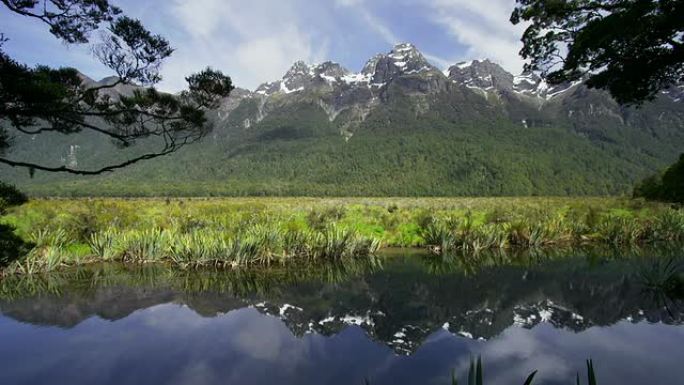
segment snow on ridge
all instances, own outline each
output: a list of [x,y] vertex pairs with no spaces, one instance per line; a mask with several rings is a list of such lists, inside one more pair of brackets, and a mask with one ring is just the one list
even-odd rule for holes
[[425,66],[421,67],[421,68],[408,71],[405,72],[405,74],[410,74],[408,75],[414,74],[431,71],[429,70],[431,69],[427,66]]
[[375,325],[374,321],[371,319],[369,314],[363,316],[357,315],[346,315],[339,320],[348,325],[353,325],[360,326],[364,325],[373,326]]
[[407,52],[415,50],[415,46],[413,44],[409,43],[402,43],[395,45],[394,50],[394,51],[401,52]]
[[514,76],[513,82],[516,87],[524,82],[534,85],[537,83],[532,76],[533,75],[520,75],[518,76]]
[[323,74],[319,74],[319,77],[325,80],[330,83],[333,83],[337,81],[338,79],[332,76],[327,75]]
[[473,334],[469,332],[463,331],[459,331],[457,334],[462,337],[470,339],[474,339]]
[[[546,99],[548,100],[566,92],[567,91],[582,83],[582,81],[575,81],[565,88],[560,89],[559,91],[551,92],[546,94]],[[554,91],[555,87],[549,89],[549,91]]]
[[286,94],[289,94],[301,91],[305,88],[303,87],[301,87],[297,89],[292,89],[292,90],[288,88],[284,81],[282,82],[280,82],[280,91]]
[[303,309],[299,307],[288,304],[284,304],[279,310],[279,315],[282,317],[284,317],[287,311],[291,309],[299,311],[303,311]]
[[536,90],[534,91],[539,94],[540,94],[548,90],[549,88],[549,86],[547,82],[543,79],[542,79],[537,86]]
[[474,61],[470,60],[472,61],[461,62],[456,64],[456,66],[460,69],[465,69],[471,67]]
[[349,74],[342,77],[341,78],[342,81],[348,84],[359,83],[370,83],[372,76],[373,75],[369,75],[361,73],[352,73],[354,74]]
[[375,327],[375,323],[371,317],[370,311],[363,315],[359,315],[349,314],[342,316],[337,316],[331,315],[323,319],[318,322],[319,325],[324,325],[329,323],[338,322],[348,325]]
[[515,305],[513,312],[513,322],[515,326],[527,328],[531,328],[541,323],[550,323],[556,326],[568,327],[571,323],[577,326],[591,324],[584,317],[570,309],[555,303],[548,299],[538,303],[529,305]]

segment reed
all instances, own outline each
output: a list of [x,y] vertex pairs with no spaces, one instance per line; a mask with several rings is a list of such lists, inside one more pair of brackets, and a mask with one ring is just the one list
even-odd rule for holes
[[609,245],[615,247],[625,247],[657,242],[684,242],[684,211],[675,209],[667,209],[655,216],[646,218],[627,217],[607,215],[593,222],[564,217],[544,218],[534,221],[525,218],[506,223],[484,224],[473,225],[460,223],[449,220],[431,222],[421,233],[427,247],[435,254],[445,254],[464,251],[476,254],[484,250],[495,249],[525,249],[574,246],[589,244],[600,245]]
[[[35,232],[31,237],[36,246],[27,256],[11,265],[5,270],[5,274],[31,274],[53,270],[63,267],[103,261],[119,261],[130,264],[165,263],[184,269],[207,267],[221,268],[260,265],[281,264],[297,260],[334,262],[347,259],[372,257],[382,245],[378,239],[362,236],[352,229],[333,225],[323,230],[293,230],[283,231],[280,223],[257,224],[236,233],[231,233],[214,229],[196,229],[182,232],[176,229],[122,230],[110,229],[92,234],[86,246],[69,240],[64,231],[58,230],[53,233],[46,229]],[[87,251],[74,253],[79,248]]]
[[16,235],[33,246],[32,250],[3,270],[3,274],[20,271],[31,272],[77,264],[104,261],[122,261],[128,263],[164,262],[186,269],[206,266],[227,267],[276,264],[299,260],[326,261],[371,256],[381,247],[427,247],[436,255],[465,254],[469,260],[477,260],[483,252],[491,250],[559,249],[588,245],[605,245],[613,247],[637,246],[650,242],[684,242],[684,209],[640,201],[610,198],[522,198],[320,199],[251,199],[143,200],[95,199],[91,200],[37,200],[8,211],[1,224],[16,228]]
[[[466,385],[484,385],[484,373],[483,369],[482,358],[478,357],[476,362],[471,356]],[[587,360],[587,371],[588,385],[597,385],[597,379],[593,365],[593,360]],[[522,385],[532,385],[534,379],[538,373],[538,371],[533,371],[526,379]],[[451,374],[451,385],[458,385],[458,378],[455,370],[453,370]],[[577,372],[576,383],[577,385],[581,385],[580,376]]]
[[[484,385],[484,371],[481,357],[478,357],[476,361],[471,357],[466,380],[466,385]],[[588,385],[597,385],[597,379],[593,365],[593,360],[587,360],[587,373]],[[522,385],[532,385],[535,378],[539,371],[533,371],[526,379]],[[458,377],[455,368],[451,374],[450,381],[451,385],[459,385]],[[576,383],[577,385],[581,385],[580,376],[577,372]],[[370,385],[371,381],[367,378],[364,379],[364,384]]]

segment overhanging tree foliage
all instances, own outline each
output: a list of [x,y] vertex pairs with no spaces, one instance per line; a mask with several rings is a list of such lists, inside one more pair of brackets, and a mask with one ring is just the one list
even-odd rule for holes
[[539,72],[551,85],[584,79],[589,87],[608,90],[620,104],[640,104],[655,97],[659,91],[666,89],[684,80],[684,1],[678,0],[516,0],[518,4],[511,17],[512,23],[531,22],[522,38],[524,46],[521,52],[522,57],[529,60],[525,70]]
[[682,154],[677,162],[668,168],[662,173],[648,177],[635,186],[634,193],[634,197],[641,197],[652,200],[657,200],[684,204],[684,154]]
[[[0,222],[0,268],[5,266],[28,251],[29,245],[25,244],[14,232],[14,227]],[[13,186],[0,182],[0,216],[5,214],[5,210],[10,207],[20,205],[27,202],[27,197]]]
[[[121,10],[104,0],[0,0],[7,11],[46,23],[53,35],[68,44],[82,44],[91,42],[91,34],[95,31],[101,32],[93,50],[98,59],[116,74],[116,80],[98,85],[88,84],[76,70],[68,68],[55,69],[44,66],[30,68],[14,60],[2,50],[4,35],[0,40],[0,163],[37,170],[87,175],[94,175],[124,167],[143,160],[164,156],[204,137],[211,129],[205,114],[205,110],[217,107],[218,102],[233,90],[231,78],[209,68],[186,78],[190,87],[176,96],[159,92],[154,87],[161,79],[159,74],[160,64],[174,52],[168,41],[147,31],[139,21],[122,15]],[[68,134],[89,130],[113,141],[122,147],[130,146],[140,139],[157,138],[158,148],[124,161],[92,170],[75,169],[64,165],[47,165],[9,159],[3,151],[11,146],[12,130],[26,134],[37,135],[48,132]],[[133,86],[131,95],[122,95],[115,90],[123,86]]]

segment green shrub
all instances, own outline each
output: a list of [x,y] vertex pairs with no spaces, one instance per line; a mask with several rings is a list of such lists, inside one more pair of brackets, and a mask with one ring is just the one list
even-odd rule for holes
[[13,206],[18,206],[23,204],[27,202],[28,200],[27,196],[21,192],[15,187],[11,185],[0,182],[0,214],[6,208]]

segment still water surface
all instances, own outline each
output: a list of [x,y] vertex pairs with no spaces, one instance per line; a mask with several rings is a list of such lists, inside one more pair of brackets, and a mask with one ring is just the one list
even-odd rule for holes
[[97,266],[40,277],[4,280],[0,285],[0,384],[363,384],[366,378],[372,384],[449,384],[451,370],[455,368],[463,380],[470,356],[483,355],[486,384],[521,384],[531,371],[540,370],[536,383],[570,385],[588,357],[594,360],[600,385],[680,384],[684,375],[684,335],[682,299],[646,287],[646,282],[662,280],[665,257],[642,251],[643,255],[617,259],[582,255],[563,257],[533,256],[513,265],[498,263],[495,256],[476,267],[450,260],[440,261],[420,255],[393,255],[372,263],[351,263],[321,267],[276,268],[246,272],[180,272],[158,267],[133,268],[114,265]]

